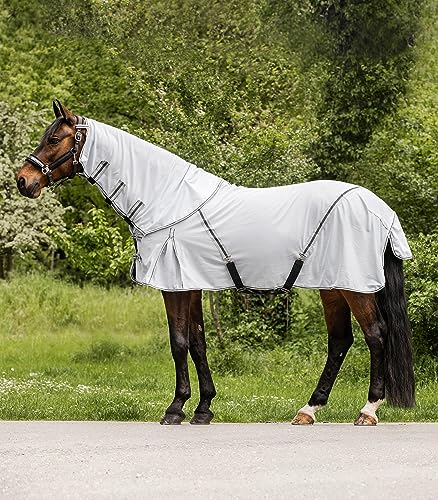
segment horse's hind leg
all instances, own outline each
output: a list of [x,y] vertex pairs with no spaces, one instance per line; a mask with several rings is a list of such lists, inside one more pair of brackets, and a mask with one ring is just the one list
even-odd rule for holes
[[376,411],[383,401],[385,396],[384,349],[386,330],[386,325],[377,305],[374,294],[370,293],[369,294],[347,291],[343,290],[342,292],[348,303],[364,334],[370,353],[370,383],[367,403],[361,410],[359,415],[355,421],[355,425],[376,425],[378,421]]
[[198,405],[191,420],[190,424],[209,424],[214,415],[210,409],[211,401],[215,397],[216,392],[209,367],[206,354],[206,346],[202,308],[202,291],[194,291],[191,296],[190,311],[189,340],[189,350],[197,371],[200,394],[200,400]]
[[353,342],[350,307],[340,291],[336,290],[320,290],[323,305],[328,334],[328,351],[327,360],[325,366],[318,383],[307,405],[300,409],[291,424],[313,424],[315,421],[315,412],[327,403],[332,388],[346,354],[351,346]]
[[187,357],[189,346],[189,323],[191,292],[162,292],[165,304],[169,328],[171,350],[175,366],[176,374],[176,386],[174,399],[166,411],[160,423],[165,425],[174,424],[179,424],[184,420],[185,415],[182,409],[185,403],[190,397],[191,393],[187,361]]

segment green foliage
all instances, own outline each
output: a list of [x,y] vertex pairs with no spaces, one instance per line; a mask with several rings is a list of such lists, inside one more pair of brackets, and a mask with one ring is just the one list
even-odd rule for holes
[[[69,236],[62,236],[62,210],[51,193],[36,202],[16,196],[13,162],[30,150],[51,118],[50,101],[57,96],[76,112],[118,126],[171,150],[190,161],[239,185],[264,186],[293,183],[321,177],[338,178],[367,186],[388,202],[398,212],[403,226],[412,234],[435,232],[438,218],[437,117],[437,3],[433,0],[370,1],[336,0],[250,0],[223,2],[216,0],[151,1],[117,0],[83,2],[78,0],[0,0],[0,100],[6,103],[2,109],[0,176],[1,199],[0,244],[7,248],[43,256],[54,247],[53,233],[68,256],[58,264],[71,275],[103,284],[125,283],[131,252],[127,225],[106,205],[96,189],[77,178],[59,189],[57,197],[65,208],[64,219]],[[279,297],[249,298],[221,295],[224,335],[231,345],[243,344],[252,348],[287,343],[302,352],[319,342],[322,315],[317,298],[307,299],[300,293],[291,295],[289,304]],[[417,297],[427,311],[433,298]],[[52,233],[46,231],[46,225],[59,224]],[[432,283],[430,268],[422,278]],[[300,333],[294,341],[294,328]]]
[[357,163],[351,179],[366,186],[387,201],[390,206],[398,213],[404,228],[412,234],[435,232],[437,227],[438,213],[438,86],[436,75],[438,68],[438,26],[436,22],[438,15],[438,3],[430,2],[425,10],[418,39],[418,45],[414,48],[415,64],[411,71],[406,94],[400,101],[397,109],[384,120],[381,125],[374,133],[362,159]]
[[128,357],[131,357],[137,355],[145,355],[144,351],[138,348],[136,349],[126,345],[124,345],[114,341],[105,339],[94,342],[84,350],[75,353],[72,357],[73,361],[78,362],[100,362],[113,361],[117,360],[122,361]]
[[387,113],[391,111],[404,90],[407,74],[412,58],[412,46],[417,27],[422,2],[412,2],[408,0],[392,0],[384,2],[377,0],[362,2],[350,0],[312,0],[315,18],[328,33],[327,50],[330,62],[328,77],[324,85],[323,98],[318,112],[321,126],[318,140],[314,143],[313,156],[321,168],[323,177],[343,180],[347,180],[353,165],[360,157],[374,130]]
[[[85,60],[81,59],[84,76],[75,74],[75,101],[81,102],[83,91],[91,105],[86,111],[90,113],[97,107],[94,117],[127,127],[130,131],[170,149],[191,161],[234,182],[254,186],[262,186],[300,182],[317,175],[316,168],[305,152],[311,142],[314,125],[312,110],[316,101],[319,73],[301,68],[301,56],[285,32],[277,29],[278,20],[269,1],[259,2],[248,0],[226,4],[213,0],[207,2],[188,0],[174,4],[158,1],[147,4],[140,2],[93,2],[88,5],[78,2],[56,2],[57,8],[43,14],[53,17],[53,30],[73,39],[79,46],[79,59],[84,50],[88,58],[90,43],[99,53],[101,60],[93,60],[94,68]],[[108,100],[102,107],[102,87]],[[96,75],[95,66],[102,73]]]
[[237,293],[233,291],[217,292],[215,300],[216,311],[218,316],[216,325],[209,325],[209,329],[221,328],[222,339],[217,339],[217,333],[211,337],[219,346],[226,346],[227,350],[233,349],[233,344],[238,344],[246,348],[259,349],[269,349],[284,342],[288,339],[289,329],[290,306],[294,296],[294,291],[290,294],[279,294],[267,292],[263,293]]
[[131,241],[124,240],[118,227],[114,227],[109,223],[103,210],[95,208],[89,211],[90,218],[88,224],[74,225],[68,233],[63,233],[52,230],[48,230],[65,254],[67,263],[74,272],[82,273],[93,282],[108,285],[122,275],[127,275],[128,266],[133,254],[133,246]]
[[[111,340],[123,338],[119,343],[131,347],[141,342],[147,332],[158,350],[162,351],[167,342],[167,326],[161,295],[155,290],[143,287],[125,288],[113,287],[109,290],[89,283],[79,286],[60,279],[51,273],[25,274],[26,275],[13,274],[9,280],[0,281],[0,306],[1,316],[0,335],[12,338],[26,338],[30,343],[37,337],[48,335],[47,342],[44,348],[56,358],[56,351],[52,341],[59,338],[61,344],[71,345],[74,352],[82,352],[88,348],[88,341]],[[83,335],[87,338],[87,346],[83,346]],[[8,355],[3,348],[0,354]]]
[[327,334],[322,303],[318,292],[314,290],[298,290],[292,304],[290,311],[290,320],[287,349],[296,354],[300,354],[304,357],[322,351],[322,346],[326,349],[327,339]]
[[438,232],[428,235],[421,234],[415,239],[410,241],[414,259],[405,265],[406,279],[406,289],[408,296],[408,310],[412,328],[415,348],[418,354],[438,355]]
[[208,324],[209,340],[220,348],[224,348],[223,359],[214,361],[220,368],[231,372],[235,371],[234,360],[242,357],[242,350],[269,350],[278,345],[291,352],[305,356],[325,350],[327,336],[322,305],[318,291],[295,289],[289,294],[277,293],[237,294],[230,291],[218,293],[217,304],[222,337],[221,342],[217,336],[216,325],[211,322],[211,317]]

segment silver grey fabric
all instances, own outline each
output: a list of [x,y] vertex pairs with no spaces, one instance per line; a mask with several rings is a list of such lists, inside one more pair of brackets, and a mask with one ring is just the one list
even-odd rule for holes
[[135,282],[170,291],[195,289],[216,290],[233,288],[234,284],[225,264],[229,260],[233,261],[245,286],[257,289],[275,289],[283,286],[295,260],[301,258],[304,264],[294,286],[308,288],[336,288],[373,293],[384,286],[383,253],[389,240],[395,255],[401,259],[411,259],[411,252],[395,212],[373,193],[361,187],[334,181],[319,181],[280,187],[258,189],[235,186],[185,161],[173,154],[125,132],[89,119],[90,127],[80,160],[84,168],[84,176],[96,184],[115,209],[129,222],[137,247],[131,272]]

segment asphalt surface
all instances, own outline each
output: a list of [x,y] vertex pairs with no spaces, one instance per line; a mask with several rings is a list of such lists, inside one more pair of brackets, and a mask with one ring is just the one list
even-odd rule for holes
[[438,498],[438,424],[381,424],[373,428],[359,428],[349,424],[317,424],[311,427],[293,426],[286,424],[214,424],[202,427],[188,425],[166,427],[151,423],[88,422],[0,422],[0,499],[53,499],[220,498],[271,498],[340,499],[344,498],[427,499]]

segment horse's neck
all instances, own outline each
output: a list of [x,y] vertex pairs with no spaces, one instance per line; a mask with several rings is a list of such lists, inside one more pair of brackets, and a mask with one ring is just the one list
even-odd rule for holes
[[[121,180],[129,192],[129,199],[141,200],[148,208],[148,220],[145,224],[145,231],[168,225],[190,214],[203,204],[216,190],[223,180],[189,163],[172,153],[141,139],[116,128],[90,120],[90,135],[87,139],[83,152],[85,174],[90,178],[99,168],[99,164],[105,161],[109,164],[106,175],[109,179],[112,188]],[[122,207],[128,211],[130,207]]]
[[97,122],[94,122],[94,126],[95,138],[94,145],[97,155],[102,157],[98,160],[108,160],[116,172],[122,172],[128,170],[134,171],[138,180],[140,176],[146,176],[148,183],[152,184],[156,187],[167,183],[170,176],[174,179],[179,179],[183,177],[190,166],[190,164],[171,152],[157,146],[124,131],[108,125]]

